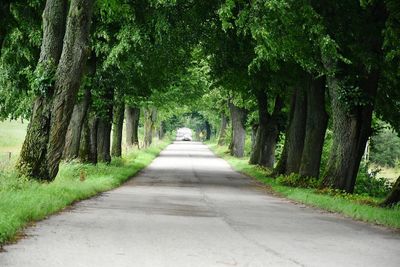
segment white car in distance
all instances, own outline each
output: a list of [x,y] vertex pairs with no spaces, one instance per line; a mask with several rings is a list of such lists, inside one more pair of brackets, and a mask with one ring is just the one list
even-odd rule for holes
[[192,130],[188,128],[184,127],[185,128],[180,128],[177,130],[176,139],[178,141],[192,141]]

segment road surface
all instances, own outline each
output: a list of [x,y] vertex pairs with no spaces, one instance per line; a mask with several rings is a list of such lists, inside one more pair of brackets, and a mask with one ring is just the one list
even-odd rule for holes
[[309,208],[269,195],[251,180],[232,170],[225,161],[214,156],[206,146],[193,142],[174,142],[147,168],[123,186],[94,198],[78,203],[70,210],[50,217],[27,230],[27,237],[14,244],[5,247],[6,252],[0,253],[0,266],[37,267],[78,266],[109,267],[129,266],[148,267],[168,266],[172,267],[211,266],[378,266],[400,266],[400,233],[354,221],[332,214]]

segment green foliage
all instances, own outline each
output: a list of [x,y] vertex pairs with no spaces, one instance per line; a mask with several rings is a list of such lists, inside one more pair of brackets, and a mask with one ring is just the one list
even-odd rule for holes
[[4,15],[1,19],[0,32],[0,120],[10,118],[29,117],[32,106],[33,93],[31,89],[30,81],[38,61],[41,41],[41,14],[43,11],[44,1],[40,0],[21,1],[17,0],[11,2],[8,9],[9,13]]
[[55,76],[57,65],[56,67],[55,63],[50,60],[47,62],[43,62],[39,64],[38,65],[35,70],[32,77],[29,78],[32,89],[32,92],[36,95],[44,95],[48,94],[50,90],[53,86],[55,81]]

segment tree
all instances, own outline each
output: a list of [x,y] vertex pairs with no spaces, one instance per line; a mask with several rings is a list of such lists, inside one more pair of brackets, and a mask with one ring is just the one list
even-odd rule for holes
[[17,167],[22,174],[44,180],[53,180],[57,173],[65,142],[65,136],[70,119],[88,53],[89,28],[91,20],[92,6],[92,1],[81,1],[77,0],[71,1],[68,17],[66,17],[67,1],[58,1],[48,0],[43,15],[43,41],[37,71],[47,78],[37,85],[42,94],[36,99],[28,131],[21,152]]
[[[380,66],[383,61],[383,54],[382,50],[383,40],[382,32],[387,16],[383,2],[372,3],[368,6],[361,6],[357,3],[349,3],[335,3],[331,8],[343,15],[339,17],[329,16],[328,6],[317,6],[321,13],[325,12],[327,27],[335,38],[342,49],[346,58],[350,59],[351,64],[336,63],[335,60],[326,60],[325,64],[326,70],[333,70],[335,74],[328,75],[328,88],[332,99],[331,103],[333,123],[333,143],[327,167],[324,176],[324,185],[344,190],[349,192],[353,191],[361,159],[364,152],[366,143],[371,134],[371,121],[381,74]],[[346,31],[336,31],[345,27]]]
[[51,104],[51,99],[54,93],[53,82],[55,69],[60,59],[62,50],[66,19],[67,1],[47,0],[43,15],[43,38],[39,61],[37,67],[36,73],[42,77],[41,82],[38,82],[36,91],[41,93],[37,97],[34,104],[32,114],[25,139],[21,151],[17,166],[18,169],[21,173],[30,177],[35,177],[45,180],[51,180],[49,172],[47,168],[47,146],[49,142],[49,137]]

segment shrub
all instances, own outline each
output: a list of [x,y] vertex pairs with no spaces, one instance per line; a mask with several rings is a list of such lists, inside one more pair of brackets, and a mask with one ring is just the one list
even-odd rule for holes
[[360,170],[356,182],[354,193],[359,194],[382,198],[386,196],[390,191],[393,185],[390,181],[385,178],[378,178],[377,175],[380,171],[379,169],[368,171],[367,165],[360,168]]

